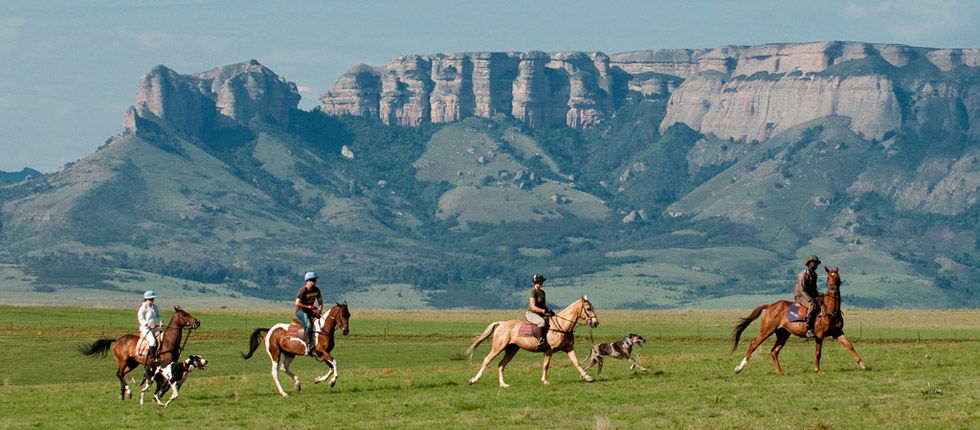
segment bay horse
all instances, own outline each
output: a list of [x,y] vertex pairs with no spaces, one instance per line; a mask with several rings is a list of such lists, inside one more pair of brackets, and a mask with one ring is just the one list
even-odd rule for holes
[[[755,350],[770,336],[775,332],[777,340],[770,353],[777,374],[785,374],[778,360],[779,353],[791,335],[806,337],[806,321],[790,322],[788,318],[788,310],[793,303],[785,300],[757,307],[749,316],[740,320],[733,330],[732,339],[733,343],[732,352],[737,348],[740,336],[750,323],[761,315],[760,334],[753,340],[740,364],[734,370],[736,374],[744,369]],[[827,276],[827,292],[816,297],[822,304],[819,314],[814,322],[815,342],[815,363],[814,372],[821,374],[820,363],[823,340],[828,337],[838,340],[851,354],[862,370],[868,370],[868,367],[858,354],[851,343],[844,334],[843,329],[844,322],[840,307],[841,301],[840,290],[841,280],[838,266],[831,270],[824,266]]]
[[585,320],[590,327],[598,327],[598,321],[591,303],[585,295],[552,317],[551,316],[547,337],[547,344],[544,350],[539,349],[539,338],[532,336],[519,336],[519,330],[524,321],[520,320],[497,321],[490,323],[484,331],[467,350],[466,354],[471,356],[481,343],[493,335],[491,350],[485,358],[477,374],[468,381],[472,385],[478,381],[492,360],[503,351],[504,355],[498,365],[499,386],[505,388],[510,386],[504,382],[504,369],[520,349],[544,353],[541,381],[545,385],[549,384],[547,376],[552,354],[557,351],[564,351],[584,380],[591,382],[595,380],[585,372],[576,357],[574,349],[574,331],[579,319]]
[[[289,396],[283,389],[279,380],[278,371],[283,371],[294,380],[294,390],[301,390],[300,378],[289,369],[293,359],[297,356],[307,355],[306,343],[295,337],[291,337],[287,334],[290,324],[277,324],[270,328],[259,328],[253,331],[250,337],[250,348],[248,354],[241,354],[244,359],[250,359],[257,349],[263,332],[268,332],[264,337],[265,349],[271,360],[272,366],[271,373],[279,394],[285,397]],[[314,357],[323,360],[329,369],[325,375],[315,378],[314,382],[318,384],[329,379],[329,386],[334,387],[338,376],[336,359],[330,353],[334,346],[334,332],[338,325],[343,335],[347,335],[349,331],[349,325],[350,313],[347,302],[338,303],[324,315],[314,319]],[[303,327],[295,317],[291,324],[298,325],[301,333]]]
[[[90,345],[82,345],[78,349],[83,355],[105,357],[110,347],[118,365],[116,375],[121,383],[120,400],[131,398],[132,394],[124,376],[141,365],[146,365],[150,358],[137,356],[138,335],[127,334],[117,338],[100,338]],[[179,360],[181,344],[184,329],[192,330],[200,327],[201,322],[178,306],[177,307],[164,332],[162,340],[158,349],[157,357],[159,362],[174,362]]]

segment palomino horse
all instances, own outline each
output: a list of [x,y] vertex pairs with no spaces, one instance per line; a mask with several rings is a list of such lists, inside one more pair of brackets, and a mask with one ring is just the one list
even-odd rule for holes
[[[268,332],[264,338],[265,348],[272,362],[271,373],[279,393],[284,397],[289,397],[281,386],[278,373],[280,369],[294,380],[294,387],[298,392],[301,388],[300,378],[289,369],[295,356],[306,355],[307,350],[306,345],[303,341],[295,337],[291,337],[286,333],[291,324],[276,324],[271,329],[261,328],[254,330],[250,338],[250,351],[246,354],[242,354],[244,359],[249,359],[257,349],[262,332]],[[315,349],[314,353],[317,358],[322,359],[329,368],[326,374],[313,380],[317,384],[330,378],[329,385],[334,386],[338,377],[337,362],[330,354],[334,346],[334,331],[339,325],[343,335],[348,335],[350,314],[347,303],[338,303],[326,314],[314,320],[314,335]],[[300,323],[294,318],[293,325]],[[298,332],[303,333],[301,324]]]
[[490,324],[468,349],[466,354],[470,356],[481,343],[492,335],[493,339],[491,350],[484,360],[477,374],[468,381],[471,385],[478,381],[492,360],[503,351],[505,354],[498,364],[499,383],[502,388],[510,387],[504,381],[504,371],[506,366],[520,349],[544,353],[543,368],[541,379],[542,384],[548,384],[547,375],[552,354],[557,351],[564,351],[579,372],[582,378],[589,382],[594,380],[583,369],[576,357],[574,349],[574,331],[579,319],[585,320],[590,327],[598,327],[598,320],[587,296],[583,296],[551,318],[547,339],[547,347],[541,352],[538,338],[531,336],[519,336],[519,328],[525,322],[520,320],[497,321]]
[[[778,354],[791,335],[806,337],[806,322],[789,322],[788,317],[788,310],[793,303],[786,301],[779,301],[774,303],[758,307],[747,317],[740,320],[733,330],[733,353],[737,346],[741,334],[753,320],[762,315],[760,333],[752,342],[742,361],[735,369],[735,373],[742,371],[758,346],[774,333],[778,336],[770,354],[774,363],[776,373],[784,374],[778,359]],[[869,369],[842,331],[844,322],[840,308],[841,298],[839,290],[841,283],[838,266],[832,271],[826,268],[828,290],[817,298],[822,304],[819,314],[814,322],[815,342],[815,372],[822,374],[820,362],[823,339],[831,337],[839,341],[851,354],[863,371]]]
[[[108,338],[102,338],[89,345],[82,345],[78,351],[87,356],[105,356],[110,347],[118,365],[116,374],[121,384],[120,399],[131,398],[131,391],[123,377],[141,364],[145,366],[150,357],[138,356],[136,349],[139,339],[139,335],[127,334],[116,339]],[[200,327],[201,322],[179,307],[174,307],[175,311],[164,332],[162,341],[159,346],[157,355],[159,362],[174,362],[179,360],[183,329],[193,330]]]

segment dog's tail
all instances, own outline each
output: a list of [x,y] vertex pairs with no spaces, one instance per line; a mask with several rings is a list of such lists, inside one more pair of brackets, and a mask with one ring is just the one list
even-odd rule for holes
[[758,318],[761,314],[769,305],[767,304],[755,308],[752,313],[748,316],[739,320],[739,321],[734,328],[732,334],[732,339],[733,345],[730,353],[735,351],[738,345],[741,334],[754,320]]
[[116,340],[111,338],[103,338],[97,340],[90,345],[83,344],[78,346],[77,349],[83,355],[95,357],[102,357],[106,356],[111,346]]
[[485,330],[478,336],[476,338],[473,344],[467,349],[465,354],[471,358],[476,349],[481,343],[487,339],[492,336],[495,330],[503,321],[497,321],[489,324]]
[[250,348],[247,354],[242,352],[243,359],[250,359],[259,346],[260,340],[263,332],[269,331],[269,328],[256,328],[250,336],[249,345],[250,343]]
[[596,356],[598,352],[596,347],[593,347],[588,355],[584,360],[580,362],[580,366],[585,366],[591,363]]

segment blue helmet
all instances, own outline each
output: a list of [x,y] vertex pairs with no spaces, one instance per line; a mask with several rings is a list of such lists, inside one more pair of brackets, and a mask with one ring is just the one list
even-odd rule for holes
[[317,279],[318,277],[317,273],[312,271],[308,272],[307,272],[304,277],[304,281],[308,281],[312,279]]
[[155,292],[151,290],[149,290],[145,292],[143,296],[144,300],[153,299],[155,299],[157,296]]

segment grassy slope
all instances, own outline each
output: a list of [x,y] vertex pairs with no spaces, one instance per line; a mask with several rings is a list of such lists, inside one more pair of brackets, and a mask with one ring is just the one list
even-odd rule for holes
[[[353,310],[351,336],[339,338],[336,353],[342,374],[336,388],[314,385],[309,381],[324,368],[310,360],[298,360],[293,366],[305,383],[304,390],[285,400],[275,394],[268,372],[268,360],[261,352],[248,362],[238,356],[251,329],[285,319],[284,312],[194,311],[204,324],[192,337],[186,352],[202,354],[211,361],[208,371],[192,374],[179,399],[168,409],[116,400],[111,359],[92,360],[79,357],[73,349],[78,342],[131,331],[132,310],[0,307],[0,333],[5,348],[0,349],[0,409],[0,428],[79,428],[136,427],[151,421],[162,428],[202,425],[230,428],[430,428],[434,427],[523,428],[543,422],[558,428],[796,428],[802,425],[824,428],[967,428],[980,421],[976,406],[979,393],[975,352],[980,341],[980,311],[848,311],[849,334],[872,371],[859,372],[845,351],[831,341],[824,350],[824,376],[810,373],[812,347],[795,338],[782,353],[789,377],[774,376],[765,354],[760,352],[746,371],[736,377],[731,372],[739,357],[728,355],[727,331],[737,312],[599,311],[600,327],[591,331],[597,341],[613,340],[631,331],[642,333],[652,342],[635,353],[650,373],[633,375],[621,361],[608,362],[602,379],[592,385],[580,381],[562,353],[553,360],[550,387],[538,384],[540,356],[521,351],[508,369],[509,390],[498,389],[493,372],[472,387],[464,383],[475,371],[477,361],[451,360],[488,321],[512,317],[516,311],[450,312],[374,312]],[[588,348],[588,329],[580,328],[578,350],[582,356]]]

